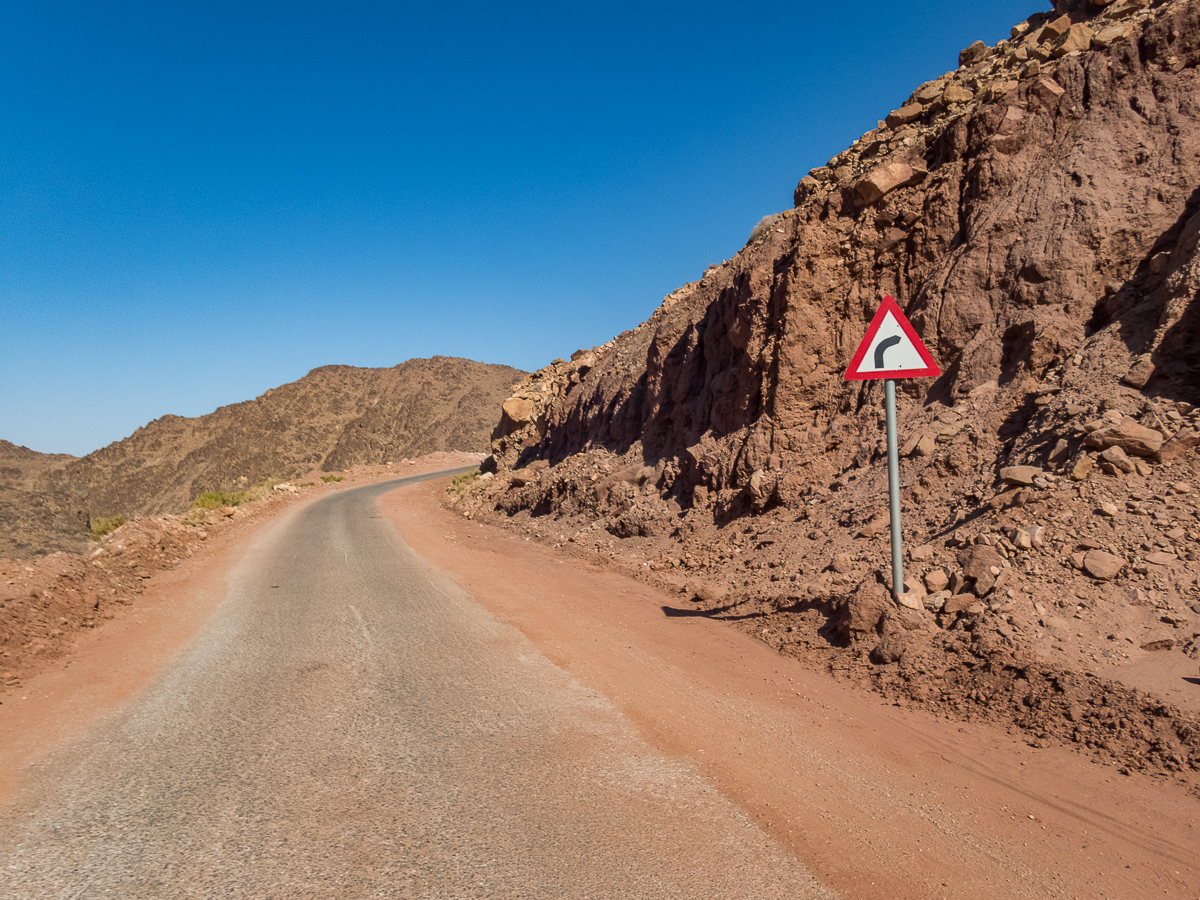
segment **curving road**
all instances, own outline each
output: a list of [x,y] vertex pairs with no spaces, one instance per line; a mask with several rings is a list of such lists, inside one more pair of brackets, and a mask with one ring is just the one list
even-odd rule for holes
[[455,584],[415,556],[375,506],[381,493],[436,474],[344,491],[295,510],[258,535],[233,575],[229,596],[198,638],[139,699],[48,761],[0,818],[0,898],[366,898],[822,898],[834,896],[686,763],[664,757],[648,747],[605,698],[584,688],[546,660],[521,634],[485,611]]

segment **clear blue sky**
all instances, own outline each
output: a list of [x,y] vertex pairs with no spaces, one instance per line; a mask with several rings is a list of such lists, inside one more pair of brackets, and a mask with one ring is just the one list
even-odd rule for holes
[[252,397],[328,363],[379,367],[440,353],[532,369],[608,339],[645,319],[669,292],[740,249],[759,217],[790,207],[795,182],[864,133],[922,82],[956,67],[958,50],[979,38],[993,44],[1047,0],[823,3],[783,2],[394,3],[227,0],[156,1],[6,3],[0,24],[0,437],[41,451],[86,454],[167,413],[194,416]]

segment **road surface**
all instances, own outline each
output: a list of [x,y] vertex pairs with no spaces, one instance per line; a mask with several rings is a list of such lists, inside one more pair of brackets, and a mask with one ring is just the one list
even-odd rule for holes
[[652,750],[609,702],[556,668],[521,634],[481,608],[455,584],[415,556],[377,509],[378,496],[417,477],[338,493],[294,510],[259,533],[233,575],[229,595],[198,638],[135,700],[44,761],[0,818],[0,898],[118,897],[677,898],[813,898],[834,896],[688,763]]

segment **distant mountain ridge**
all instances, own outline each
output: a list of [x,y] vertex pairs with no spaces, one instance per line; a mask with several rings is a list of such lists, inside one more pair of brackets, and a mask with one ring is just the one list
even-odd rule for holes
[[379,464],[442,450],[485,450],[501,404],[524,373],[512,367],[439,356],[410,360],[390,368],[362,368],[340,365],[320,367],[294,382],[269,390],[255,399],[222,407],[202,417],[163,416],[138,429],[133,435],[79,459],[40,454],[6,443],[0,449],[0,556],[20,557],[56,549],[80,549],[85,541],[88,517],[179,512],[204,491],[224,490],[270,478],[290,479],[314,469],[333,471],[359,464]]

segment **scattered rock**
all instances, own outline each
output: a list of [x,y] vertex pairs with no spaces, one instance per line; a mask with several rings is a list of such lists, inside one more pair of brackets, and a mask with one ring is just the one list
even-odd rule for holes
[[1014,529],[1010,532],[1010,541],[1017,550],[1027,551],[1042,545],[1044,537],[1044,528],[1040,526],[1028,526]]
[[1106,49],[1118,42],[1123,40],[1129,36],[1130,31],[1128,25],[1109,25],[1102,28],[1093,36],[1092,41],[1093,46],[1099,49]]
[[941,101],[945,106],[949,106],[968,102],[974,98],[974,93],[961,85],[962,84],[952,82],[946,86],[941,97]]
[[839,553],[832,559],[831,566],[834,571],[840,574],[848,574],[853,571],[854,563],[852,554],[848,553]]
[[1124,560],[1120,557],[1102,550],[1094,550],[1089,551],[1083,558],[1082,567],[1089,575],[1098,580],[1110,580],[1117,577],[1125,564]]
[[925,586],[930,592],[935,593],[945,590],[949,584],[949,577],[943,569],[935,569],[925,574],[924,579]]
[[1005,467],[1000,470],[1000,478],[1008,484],[1019,485],[1033,485],[1035,478],[1044,474],[1043,470],[1039,467],[1024,465]]
[[1147,642],[1140,645],[1140,649],[1150,652],[1157,652],[1168,651],[1174,648],[1175,642],[1173,639],[1167,638],[1165,639],[1160,639]]
[[920,103],[912,103],[901,107],[888,115],[884,121],[888,128],[895,129],[919,120],[925,114],[925,109]]
[[1090,49],[1094,35],[1093,29],[1084,24],[1078,23],[1072,25],[1055,43],[1052,57],[1057,58],[1072,52],[1086,51]]
[[1157,455],[1157,459],[1161,462],[1171,462],[1184,457],[1198,446],[1200,446],[1200,430],[1188,427],[1180,429],[1171,439],[1163,444]]
[[1089,454],[1080,454],[1070,472],[1071,480],[1078,481],[1085,481],[1095,467],[1095,458]]
[[869,579],[859,585],[855,592],[845,599],[838,617],[836,627],[839,634],[851,641],[859,641],[877,633],[878,626],[886,613],[895,607],[883,585],[874,579]]
[[919,184],[926,177],[927,172],[902,162],[889,162],[876,167],[854,186],[853,191],[859,205],[871,205],[882,199],[885,195],[898,188]]
[[1109,447],[1100,454],[1100,458],[1103,468],[1106,463],[1113,473],[1131,474],[1136,470],[1134,464],[1129,458],[1121,446],[1114,445]]
[[1135,360],[1124,377],[1124,382],[1138,389],[1144,388],[1154,373],[1154,365],[1150,354],[1144,354]]
[[955,594],[948,598],[944,603],[942,607],[943,614],[952,615],[956,615],[967,610],[978,602],[978,598],[970,594]]
[[959,561],[966,578],[978,584],[981,580],[990,580],[994,582],[995,574],[991,571],[994,567],[998,570],[1005,565],[1005,558],[993,547],[981,544],[973,546],[959,554]]
[[872,518],[872,520],[858,532],[856,536],[866,538],[873,538],[888,531],[890,527],[890,516],[886,514],[881,514]]
[[980,62],[987,57],[989,50],[988,46],[981,40],[977,40],[965,49],[961,50],[958,59],[960,68],[969,67],[974,65]]
[[1132,419],[1126,418],[1119,423],[1100,428],[1088,434],[1085,441],[1088,445],[1100,449],[1105,449],[1116,446],[1127,454],[1144,457],[1151,456],[1162,448],[1164,441],[1163,435],[1159,432],[1141,425]]
[[728,592],[724,587],[704,582],[690,581],[685,584],[685,593],[691,595],[694,600],[706,603],[715,604],[727,602]]

